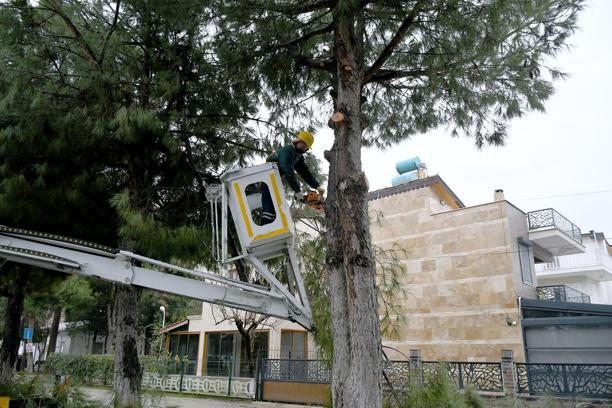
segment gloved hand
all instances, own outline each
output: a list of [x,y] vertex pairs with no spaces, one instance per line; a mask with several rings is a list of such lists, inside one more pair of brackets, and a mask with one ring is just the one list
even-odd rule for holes
[[324,203],[325,201],[325,194],[326,190],[322,187],[320,186],[316,189],[319,195],[319,203]]
[[294,195],[294,199],[299,202],[304,202],[305,200],[305,194],[301,192],[296,192]]

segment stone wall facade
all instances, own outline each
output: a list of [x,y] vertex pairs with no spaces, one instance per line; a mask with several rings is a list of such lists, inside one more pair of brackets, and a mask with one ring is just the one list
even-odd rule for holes
[[[406,269],[401,285],[408,292],[402,308],[407,321],[397,339],[385,339],[384,343],[408,355],[410,349],[420,349],[423,360],[499,361],[500,350],[512,350],[516,361],[525,361],[517,298],[521,296],[535,297],[535,288],[522,283],[517,247],[517,237],[528,235],[525,215],[505,200],[467,208],[451,209],[432,186],[428,186],[369,201],[369,208],[372,221],[370,227],[373,244],[385,249],[402,249],[397,253]],[[390,352],[390,358],[399,357]]]

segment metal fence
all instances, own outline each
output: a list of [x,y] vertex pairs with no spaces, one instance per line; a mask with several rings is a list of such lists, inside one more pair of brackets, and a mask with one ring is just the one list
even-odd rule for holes
[[302,350],[295,350],[291,348],[271,348],[257,353],[264,358],[275,359],[281,359],[304,360],[324,360],[325,358],[323,354],[316,349]]
[[327,384],[331,383],[331,366],[328,361],[322,360],[306,360],[284,359],[263,359],[261,367],[261,379],[264,381],[303,382],[308,383],[318,383]]
[[547,394],[580,396],[606,398],[612,398],[612,364],[579,364],[557,363],[516,363],[517,383],[517,392],[522,393],[528,393],[534,395]]
[[564,285],[551,285],[547,286],[537,286],[536,291],[537,295],[540,300],[580,303],[591,303],[590,296],[568,286]]
[[410,385],[413,378],[409,361],[384,361],[384,369],[383,388],[397,390],[407,390]]
[[[386,389],[405,390],[414,382],[427,384],[432,378],[437,369],[441,368],[446,370],[448,375],[459,388],[470,387],[480,391],[492,391],[499,392],[503,391],[501,368],[501,363],[461,362],[420,362],[417,375],[413,375],[409,361],[384,361],[383,385]],[[321,360],[262,359],[260,380],[265,381],[276,381],[330,384],[332,375],[331,366],[328,361]]]
[[549,208],[530,212],[527,214],[530,231],[535,230],[549,228],[556,228],[571,238],[580,243],[582,243],[582,237],[580,228],[575,225],[565,217],[553,209]]
[[495,362],[464,362],[450,361],[446,362],[430,361],[422,361],[420,365],[421,367],[421,382],[427,385],[439,369],[445,370],[457,387],[461,389],[468,387],[481,391],[503,392],[503,384],[501,363]]

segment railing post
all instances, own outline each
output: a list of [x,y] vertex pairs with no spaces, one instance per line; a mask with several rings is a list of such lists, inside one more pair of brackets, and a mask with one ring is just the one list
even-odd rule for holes
[[233,364],[234,362],[232,357],[229,358],[228,371],[228,388],[227,395],[230,396],[231,396],[231,384],[232,380]]
[[258,393],[259,397],[259,401],[263,401],[264,395],[264,385],[267,375],[268,365],[268,361],[269,361],[267,357],[262,357],[260,372],[259,389]]
[[458,362],[458,383],[459,389],[463,389],[464,388],[463,377],[463,373],[462,366],[463,366],[462,362]]
[[179,387],[178,392],[180,393],[182,392],[182,388],[184,372],[184,362],[181,358],[180,367],[180,376]]
[[502,380],[504,393],[508,396],[516,396],[516,382],[515,367],[513,359],[513,350],[501,350],[501,360]]
[[563,381],[563,392],[567,394],[571,393],[570,392],[569,382],[567,377],[568,375],[567,371],[566,367],[567,368],[566,364],[561,364]]
[[255,378],[255,398],[256,402],[261,400],[259,393],[259,389],[261,378],[261,355],[261,350],[258,350],[257,353],[256,363]]
[[567,299],[567,293],[566,286],[564,285],[562,285],[562,300],[560,300],[565,302],[569,301]]
[[416,374],[415,378],[418,384],[422,384],[423,379],[422,378],[421,367],[422,369],[420,350],[410,350],[409,359],[410,357],[410,371],[413,372],[413,370]]

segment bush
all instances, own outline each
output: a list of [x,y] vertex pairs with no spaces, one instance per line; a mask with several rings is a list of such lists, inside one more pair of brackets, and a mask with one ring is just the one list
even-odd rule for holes
[[421,408],[425,407],[432,408],[483,408],[483,404],[479,396],[473,391],[469,389],[461,391],[454,385],[448,376],[446,366],[440,365],[429,379],[426,385],[413,386],[403,395],[396,398],[387,398],[385,402],[385,407],[390,408]]
[[54,379],[44,376],[38,375],[33,377],[25,376],[18,376],[12,384],[4,386],[0,386],[0,395],[7,396],[11,399],[10,406],[18,408],[22,407],[27,408],[31,407],[50,408],[99,408],[98,404],[89,402],[69,378],[59,383],[55,383]]
[[45,362],[45,369],[49,374],[57,376],[69,376],[75,381],[90,384],[98,383],[99,384],[111,384],[113,375],[113,355],[84,355],[57,353],[54,353],[49,356]]
[[[113,380],[114,360],[114,355],[84,355],[57,353],[53,353],[47,359],[44,366],[47,373],[56,376],[67,376],[71,377],[73,381],[89,384],[112,384]],[[140,356],[139,359],[142,370],[151,373],[157,373],[163,375],[167,373],[168,360],[167,356]]]

